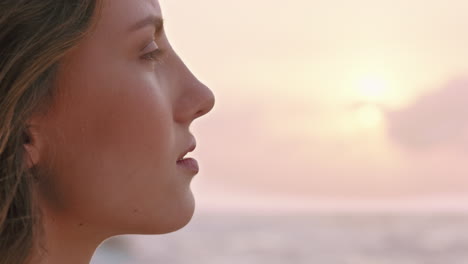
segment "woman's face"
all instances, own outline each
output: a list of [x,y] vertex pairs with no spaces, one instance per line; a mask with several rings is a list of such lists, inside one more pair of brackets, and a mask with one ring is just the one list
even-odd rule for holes
[[95,29],[63,60],[55,82],[58,91],[51,109],[40,123],[39,142],[42,138],[38,164],[49,171],[39,183],[43,209],[54,217],[105,232],[118,233],[165,233],[175,231],[188,223],[194,212],[194,200],[190,187],[191,179],[198,172],[176,163],[178,159],[195,141],[188,128],[193,120],[210,111],[214,104],[214,96],[208,88],[196,79],[172,49],[160,24],[161,10],[157,0],[103,0],[103,6]]

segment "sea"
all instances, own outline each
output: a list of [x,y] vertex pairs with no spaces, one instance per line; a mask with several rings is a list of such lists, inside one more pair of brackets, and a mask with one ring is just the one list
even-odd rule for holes
[[279,213],[231,212],[205,212],[195,214],[190,223],[182,229],[172,233],[163,235],[129,235],[113,237],[105,241],[98,249],[93,257],[91,264],[255,264],[468,264],[468,212],[350,212],[286,212]]

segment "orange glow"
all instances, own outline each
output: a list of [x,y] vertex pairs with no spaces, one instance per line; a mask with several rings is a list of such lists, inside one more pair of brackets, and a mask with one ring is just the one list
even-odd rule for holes
[[[163,10],[167,18],[167,31],[176,49],[194,72],[212,88],[218,98],[213,115],[197,125],[195,135],[207,146],[198,153],[205,160],[197,188],[202,192],[214,191],[212,186],[217,184],[231,190],[249,188],[255,193],[270,193],[292,195],[343,197],[355,195],[365,197],[418,195],[468,191],[468,180],[460,175],[468,174],[468,167],[447,155],[447,149],[416,150],[397,142],[398,131],[391,131],[391,112],[409,108],[421,97],[440,89],[446,81],[468,74],[468,61],[459,58],[468,58],[468,34],[459,33],[468,31],[468,21],[465,14],[468,7],[467,1],[395,1],[388,2],[365,0],[359,2],[311,1],[276,2],[263,0],[255,1],[182,1],[164,1]],[[434,153],[449,160],[444,164],[422,162],[433,158]],[[451,174],[438,174],[449,167]],[[457,113],[450,113],[446,119],[452,118]]]

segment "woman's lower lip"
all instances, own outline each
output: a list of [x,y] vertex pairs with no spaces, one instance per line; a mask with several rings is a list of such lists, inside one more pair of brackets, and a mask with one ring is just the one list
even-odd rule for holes
[[196,173],[198,173],[199,169],[198,163],[195,159],[191,158],[187,158],[182,160],[177,161],[177,165],[185,169],[192,171]]

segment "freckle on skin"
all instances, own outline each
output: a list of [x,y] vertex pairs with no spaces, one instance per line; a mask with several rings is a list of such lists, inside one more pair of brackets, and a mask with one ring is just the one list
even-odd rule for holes
[[138,213],[138,209],[133,209],[133,213]]
[[83,227],[83,223],[79,223],[80,228],[82,225]]

